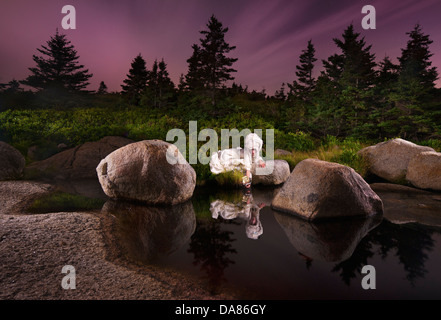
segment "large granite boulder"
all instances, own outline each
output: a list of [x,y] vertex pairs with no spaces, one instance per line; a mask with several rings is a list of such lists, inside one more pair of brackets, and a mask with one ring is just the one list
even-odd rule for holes
[[406,180],[410,182],[414,186],[418,188],[425,189],[429,189],[439,191],[441,191],[441,153],[436,152],[432,151],[427,151],[418,154],[411,159],[407,169]]
[[[267,160],[266,163],[266,168],[259,168],[262,171],[261,174],[256,173],[255,169],[253,170],[252,177],[252,184],[255,185],[275,186],[284,183],[288,178],[290,174],[290,170],[288,162],[284,160]],[[264,171],[266,169],[270,170],[267,172]]]
[[358,154],[367,162],[368,168],[368,172],[384,179],[390,182],[404,182],[410,160],[419,153],[427,151],[435,151],[434,149],[424,146],[420,146],[408,141],[401,139],[394,139],[361,149]]
[[272,202],[273,209],[294,214],[308,220],[354,216],[371,216],[382,213],[383,209],[382,201],[378,196],[363,179],[362,177],[351,168],[338,164],[315,159],[306,159],[297,164],[290,176],[280,190],[275,196]]
[[96,168],[100,161],[113,151],[133,142],[134,141],[123,137],[113,136],[109,136],[95,142],[87,142],[74,148],[69,149],[56,154],[50,158],[32,163],[25,170],[25,174],[28,178],[37,179],[76,180],[77,179],[96,179]]
[[145,140],[139,142],[133,143],[114,151],[101,161],[96,169],[100,183],[106,195],[111,198],[137,200],[153,205],[158,204],[176,204],[184,202],[191,198],[196,184],[196,175],[195,171],[183,157],[177,148],[169,149],[174,150],[177,162],[170,161],[168,149],[174,146],[169,143],[159,140]]
[[16,149],[10,145],[0,140],[0,180],[13,180],[21,178],[23,171],[25,167],[25,160],[22,154]]

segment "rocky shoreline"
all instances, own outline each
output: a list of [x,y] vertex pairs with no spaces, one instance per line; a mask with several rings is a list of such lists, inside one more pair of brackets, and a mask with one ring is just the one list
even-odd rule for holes
[[[54,181],[60,178],[69,194],[83,194],[87,197],[109,200],[109,192],[96,177],[96,164],[111,152],[129,144],[128,149],[136,147],[143,152],[129,182],[136,181],[138,176],[151,172],[144,165],[165,154],[165,146],[158,152],[146,155],[144,151],[159,143],[151,140],[148,145],[132,144],[128,140],[110,137],[62,152],[52,158],[35,163],[27,167],[24,173],[25,180],[13,180],[25,169],[16,152],[3,153],[3,162],[7,164],[19,163],[18,168],[5,169],[1,173],[6,181],[0,181],[0,300],[127,300],[234,299],[242,297],[253,297],[245,289],[227,288],[220,294],[210,292],[201,280],[175,270],[170,270],[136,262],[128,256],[118,238],[115,217],[104,210],[79,210],[72,212],[31,213],[28,209],[32,201],[61,189]],[[421,167],[417,164],[422,161],[430,162],[429,176],[438,177],[441,155],[398,139],[360,151],[370,164],[371,172],[390,182],[368,184],[350,168],[315,160],[304,160],[291,174],[287,163],[280,161],[276,163],[279,170],[268,179],[259,180],[262,185],[283,185],[282,189],[285,193],[301,194],[305,189],[307,203],[302,207],[318,202],[319,196],[330,196],[322,210],[327,214],[331,207],[335,209],[334,218],[343,212],[351,212],[375,199],[375,210],[368,209],[363,211],[368,217],[379,211],[384,218],[395,224],[414,223],[441,228],[441,199],[439,179],[431,179],[432,184],[427,184],[427,179],[420,181],[428,190],[418,189],[393,183],[408,176],[411,181],[413,167]],[[150,201],[156,201],[164,190],[174,190],[176,185],[185,192],[179,204],[192,196],[195,183],[195,171],[188,165],[188,185],[182,186],[182,179],[173,179],[176,173],[163,170],[162,175],[168,177],[158,186],[154,185],[160,180],[155,172],[144,180],[135,196],[124,194],[118,189],[115,195],[136,200],[147,200],[139,197],[148,187],[155,186],[159,190]],[[63,289],[61,285],[64,275],[61,270],[67,265],[74,266],[77,280],[75,289]],[[296,223],[309,227],[308,222],[291,220],[286,223],[292,242],[309,243],[303,239],[297,239]],[[318,167],[325,167],[324,174],[337,173],[333,179],[318,177],[315,185],[311,182],[318,173]],[[71,178],[79,176],[84,179],[93,179],[99,188],[80,181],[78,185]],[[284,211],[297,213],[302,210],[293,208],[302,199],[295,199]],[[351,199],[363,198],[351,207],[335,207],[335,204],[347,205],[349,194]],[[194,231],[195,221],[181,222],[177,224]],[[392,148],[394,152],[379,152],[383,160],[377,160],[376,152],[382,148]],[[125,169],[129,165],[123,166],[116,180],[120,181],[127,175]],[[297,171],[309,164],[311,168],[307,173],[299,176]],[[160,203],[174,203],[173,192]],[[413,160],[407,152],[408,148],[417,150]],[[106,170],[100,167],[98,174],[108,175],[106,161]],[[50,182],[40,182],[32,179],[51,178]],[[346,256],[353,248],[341,251],[341,256]],[[338,187],[344,186],[348,180],[349,187],[341,191]],[[145,161],[152,155],[159,154],[151,161]],[[293,186],[285,180],[292,176]],[[352,189],[359,190],[357,195],[352,195]],[[121,185],[126,187],[132,185],[124,181]],[[371,195],[367,201],[363,200],[365,194]],[[161,221],[161,214],[152,214]],[[371,226],[367,225],[361,229],[370,230]],[[291,201],[295,197],[290,194],[287,199]],[[340,176],[345,176],[347,180],[341,181]],[[105,208],[113,208],[110,202]],[[9,150],[4,143],[1,148]],[[318,211],[313,208],[306,213]],[[134,161],[128,161],[132,167]]]
[[[112,221],[110,216],[98,213],[82,212],[59,212],[43,214],[27,214],[25,210],[28,203],[37,197],[52,190],[49,184],[25,181],[2,181],[0,185],[1,200],[0,223],[0,281],[1,285],[0,300],[114,300],[132,300],[233,299],[233,294],[214,295],[204,289],[203,284],[198,281],[178,272],[145,265],[139,266],[127,260],[117,246],[112,231]],[[61,282],[65,274],[61,273],[64,265],[73,265],[76,270],[76,289],[66,290],[61,287]]]

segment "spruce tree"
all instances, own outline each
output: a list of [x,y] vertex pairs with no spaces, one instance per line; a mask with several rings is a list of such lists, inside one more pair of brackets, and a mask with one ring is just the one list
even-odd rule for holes
[[178,92],[181,93],[185,91],[186,91],[187,87],[187,84],[186,83],[184,74],[181,73],[180,77],[179,78],[179,82],[177,88]]
[[395,113],[400,112],[394,106],[394,104],[391,100],[391,96],[395,94],[395,90],[399,71],[399,66],[393,63],[389,57],[385,56],[383,60],[378,63],[378,71],[374,87],[372,90],[372,102],[370,105],[369,113],[367,115],[369,125],[365,125],[363,129],[365,136],[374,138],[380,140],[384,139],[385,137],[394,136],[396,132],[393,124],[396,117]]
[[311,39],[310,41],[309,39],[306,50],[302,50],[302,53],[299,58],[300,65],[296,66],[297,71],[295,72],[297,79],[291,84],[287,84],[290,89],[290,94],[302,100],[309,100],[311,93],[315,87],[316,81],[312,74],[314,68],[314,64],[317,60],[315,57],[315,49]]
[[438,76],[437,67],[431,67],[432,63],[429,59],[434,55],[429,51],[429,47],[433,42],[428,35],[423,34],[421,26],[417,24],[412,31],[406,33],[410,38],[405,49],[402,49],[401,57],[398,58],[400,63],[400,70],[399,81],[404,93],[410,89],[415,85],[417,90],[426,92],[434,88]]
[[89,85],[88,81],[92,76],[78,61],[79,57],[74,47],[64,34],[60,34],[57,30],[55,35],[51,37],[46,46],[42,45],[38,50],[43,56],[33,55],[33,59],[37,66],[28,69],[33,73],[20,83],[36,88],[40,91],[50,90],[59,93],[67,92],[71,93],[80,92],[89,92],[84,89]]
[[229,80],[234,80],[232,73],[238,71],[231,67],[238,59],[227,57],[228,53],[237,47],[231,46],[225,41],[225,35],[228,31],[228,28],[224,27],[220,21],[213,15],[210,19],[207,25],[208,30],[199,31],[204,37],[200,39],[200,46],[193,44],[193,56],[188,60],[189,66],[189,71],[187,77],[187,82],[189,87],[202,88],[209,93],[213,105],[215,105],[215,99],[217,91],[221,88],[224,83]]
[[127,78],[123,81],[125,85],[121,85],[122,89],[122,94],[126,96],[131,103],[138,104],[140,100],[141,95],[145,89],[147,84],[149,72],[146,68],[146,62],[142,56],[138,54],[131,63],[131,67],[128,74],[127,73]]
[[147,88],[145,94],[143,98],[143,104],[147,104],[156,107],[162,107],[173,98],[175,91],[175,87],[172,81],[169,76],[164,59],[159,62],[155,60],[151,70],[148,77],[147,84]]
[[347,28],[342,35],[342,39],[333,39],[334,42],[343,53],[333,55],[323,62],[325,69],[325,74],[332,80],[338,84],[340,88],[351,87],[363,90],[368,88],[373,85],[376,75],[375,66],[376,68],[375,55],[370,53],[371,45],[367,46],[364,37],[359,39],[360,34],[355,32],[352,24]]
[[164,59],[163,59],[159,62],[158,67],[159,68],[158,73],[157,80],[159,96],[160,105],[158,106],[162,106],[162,103],[166,101],[171,98],[175,91],[175,86],[171,79],[170,78],[169,73],[167,69],[167,65],[164,61]]
[[389,56],[387,56],[378,64],[379,68],[378,74],[375,85],[380,89],[384,89],[386,88],[390,90],[391,86],[395,84],[398,79],[399,71],[399,66],[395,64],[390,60]]
[[435,82],[439,76],[436,67],[432,67],[432,63],[429,59],[434,55],[430,52],[429,47],[432,42],[428,35],[423,34],[421,26],[417,24],[412,31],[406,33],[410,38],[407,43],[406,48],[402,49],[401,56],[398,58],[400,62],[398,80],[394,89],[391,95],[391,102],[393,106],[390,111],[396,134],[406,139],[419,138],[430,136],[440,119],[439,106],[433,98]]
[[280,89],[275,91],[274,97],[276,100],[285,101],[287,97],[285,91],[285,83],[282,83],[282,84]]
[[202,64],[201,49],[199,45],[195,44],[192,47],[193,51],[192,56],[187,60],[188,66],[188,71],[185,77],[186,86],[187,86],[189,90],[194,91],[198,91],[204,88],[204,85],[202,77]]
[[97,89],[97,94],[104,94],[108,93],[107,90],[108,89],[105,83],[103,82],[105,81],[101,81],[99,87],[98,91]]
[[[344,31],[341,39],[334,38],[334,42],[341,51],[341,53],[330,56],[327,60],[323,60],[324,67],[319,80],[320,87],[318,91],[318,102],[321,114],[329,118],[329,123],[334,126],[332,134],[338,135],[357,134],[363,134],[364,127],[370,124],[366,122],[372,106],[372,90],[374,86],[377,74],[375,59],[375,55],[370,52],[371,46],[366,44],[364,38],[359,38],[360,34],[354,31],[352,23]],[[326,121],[321,121],[321,123],[326,123]]]

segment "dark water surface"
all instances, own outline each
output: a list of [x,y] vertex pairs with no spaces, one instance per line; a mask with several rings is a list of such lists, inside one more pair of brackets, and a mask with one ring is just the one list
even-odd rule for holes
[[[376,191],[383,200],[385,211],[383,216],[369,219],[359,218],[318,223],[310,223],[291,215],[272,210],[269,205],[276,190],[254,188],[249,195],[240,190],[218,191],[198,189],[190,202],[171,207],[152,207],[134,203],[107,201],[100,212],[116,217],[117,236],[127,256],[134,261],[178,270],[201,279],[213,294],[236,288],[241,299],[441,299],[441,198],[439,194],[424,192],[411,192],[407,189],[390,190],[380,185]],[[375,289],[365,290],[361,285],[363,277],[362,267],[369,264],[375,268]]]
[[[128,222],[126,205],[108,210],[120,218],[127,237],[132,240],[125,239],[126,246],[135,260],[172,268],[188,273],[204,280],[211,292],[219,293],[229,286],[239,288],[242,292],[241,298],[272,299],[441,299],[441,228],[417,223],[392,223],[384,217],[341,220],[332,222],[310,223],[296,217],[274,211],[269,207],[274,190],[252,190],[252,199],[246,208],[249,197],[238,190],[223,192],[196,192],[191,202],[179,206],[166,209],[139,207],[137,212],[132,204],[130,211],[132,215],[137,215],[136,221]],[[375,266],[376,289],[366,290],[360,285],[365,274],[360,273],[365,265]],[[253,214],[256,221],[254,227],[250,221]],[[262,204],[268,205],[261,209]]]

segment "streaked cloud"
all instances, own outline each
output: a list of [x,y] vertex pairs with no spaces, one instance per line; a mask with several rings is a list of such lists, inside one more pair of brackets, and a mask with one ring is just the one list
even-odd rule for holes
[[[321,69],[321,60],[338,51],[332,39],[339,36],[351,22],[366,39],[380,60],[386,55],[396,58],[407,41],[406,33],[418,22],[422,24],[424,32],[429,34],[434,42],[430,50],[435,54],[432,59],[435,65],[441,70],[441,40],[439,35],[441,6],[440,0],[355,0],[324,1],[276,0],[132,0],[76,0],[71,3],[77,8],[77,30],[65,31],[60,29],[62,3],[57,0],[2,0],[0,4],[0,82],[23,79],[28,73],[28,68],[34,66],[31,55],[55,33],[56,28],[67,34],[79,53],[81,62],[94,74],[91,89],[97,88],[100,81],[105,81],[110,90],[118,91],[134,57],[141,52],[149,66],[156,60],[164,57],[173,80],[177,82],[180,74],[187,71],[186,61],[191,54],[191,45],[200,39],[199,31],[204,28],[211,14],[215,14],[229,29],[227,40],[238,48],[231,55],[238,57],[236,81],[257,90],[264,88],[270,93],[279,88],[282,82],[294,81],[295,66],[298,62],[298,57],[309,39],[313,39],[318,60],[317,69]],[[362,17],[361,8],[366,4],[374,5],[377,12],[377,30],[362,30],[360,25]]]

